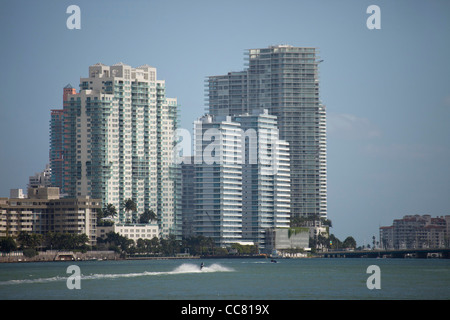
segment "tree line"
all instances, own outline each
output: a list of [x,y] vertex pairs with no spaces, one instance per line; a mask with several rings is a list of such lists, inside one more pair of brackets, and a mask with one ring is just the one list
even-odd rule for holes
[[85,252],[89,250],[111,250],[123,256],[134,255],[175,256],[176,254],[185,253],[192,255],[216,255],[239,254],[258,254],[258,246],[234,244],[227,248],[216,247],[213,239],[202,236],[193,236],[182,240],[178,240],[172,235],[167,238],[138,239],[137,241],[132,240],[114,232],[109,232],[104,239],[97,237],[97,245],[92,247],[88,245],[89,240],[86,234],[48,233],[43,235],[39,234],[25,232],[21,232],[16,238],[10,237],[6,237],[0,238],[0,252],[8,253],[19,250],[23,251],[24,255],[32,257],[37,254],[39,250],[68,250]]
[[0,238],[0,251],[8,253],[14,251],[21,250],[27,256],[32,256],[36,255],[38,250],[79,250],[85,252],[91,247],[88,245],[89,239],[86,234],[57,233],[51,232],[44,234],[29,233],[21,231],[16,238],[9,236]]

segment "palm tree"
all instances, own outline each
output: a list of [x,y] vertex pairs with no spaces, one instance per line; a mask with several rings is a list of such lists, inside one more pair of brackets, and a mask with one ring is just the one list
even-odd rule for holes
[[155,220],[157,219],[157,215],[156,214],[153,210],[147,209],[146,209],[142,215],[141,214],[139,222],[142,223],[146,224],[150,222],[149,221]]
[[109,204],[104,208],[103,208],[98,216],[98,218],[97,220],[99,225],[105,225],[103,218],[115,218],[117,215],[118,214],[116,209],[114,205],[113,204]]
[[[123,203],[124,210],[128,215],[129,211],[135,212],[137,209],[136,203],[131,199],[126,199]],[[135,220],[133,216],[133,220],[132,222],[136,222],[134,220]]]

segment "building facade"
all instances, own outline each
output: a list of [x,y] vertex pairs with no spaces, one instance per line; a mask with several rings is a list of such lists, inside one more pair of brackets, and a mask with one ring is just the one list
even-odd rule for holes
[[151,223],[147,224],[115,224],[111,226],[103,226],[97,227],[97,237],[100,238],[105,239],[108,233],[111,232],[117,233],[123,236],[136,242],[138,239],[149,240],[159,237],[159,229],[157,223]]
[[267,253],[272,254],[280,254],[283,250],[296,249],[309,249],[309,228],[270,228],[266,231],[267,237],[267,242],[266,249]]
[[35,175],[34,176],[30,176],[29,179],[28,188],[47,187],[53,186],[52,185],[52,180],[51,182],[52,174],[51,168],[49,164],[47,164],[45,169],[41,172],[35,173]]
[[279,131],[277,127],[277,121],[275,116],[268,114],[267,110],[254,109],[249,113],[233,117],[233,120],[241,125],[243,154],[242,169],[242,201],[243,223],[243,239],[254,242],[261,250],[266,248],[266,229],[271,228],[287,228],[290,224],[290,169],[289,144],[285,141],[279,139]]
[[193,226],[195,215],[195,202],[194,204],[195,196],[194,190],[195,184],[195,177],[194,156],[189,156],[184,157],[182,165],[181,163],[182,187],[181,197],[182,215],[182,238],[188,238],[194,235]]
[[386,226],[380,227],[380,237],[381,247],[385,249],[406,249],[439,248],[450,247],[450,215],[434,218],[429,215],[407,215],[400,219],[394,219],[392,226]]
[[230,117],[214,117],[210,115],[206,115],[194,122],[194,132],[195,136],[194,145],[194,173],[195,177],[194,186],[194,197],[195,213],[193,225],[194,234],[212,238],[217,246],[223,247],[242,240],[242,164],[241,129],[239,124],[232,121]]
[[[84,234],[88,236],[91,245],[95,245],[96,241],[97,210],[101,208],[101,200],[87,197],[69,198],[60,198],[59,193],[59,188],[49,187],[28,188],[28,196],[4,198],[0,198],[0,236],[8,236],[17,237],[20,232],[43,234],[51,232],[57,233]],[[17,192],[13,192],[12,195],[17,195]]]
[[179,174],[177,167],[173,162],[172,151],[174,143],[174,133],[178,125],[178,105],[176,99],[165,97],[165,81],[157,79],[157,69],[146,65],[136,68],[120,63],[110,66],[99,63],[89,67],[89,76],[80,80],[80,92],[67,94],[64,104],[64,187],[69,196],[89,196],[102,199],[103,205],[112,204],[118,209],[117,223],[133,222],[133,213],[125,210],[124,201],[131,198],[136,205],[138,214],[149,208],[157,214],[161,236],[180,233],[181,214],[178,209],[177,181]]
[[290,221],[290,177],[289,144],[285,141],[279,139],[276,117],[268,114],[267,110],[253,110],[252,114],[245,114],[233,117],[229,116],[205,115],[195,122],[195,136],[193,164],[184,164],[184,176],[183,183],[189,184],[189,177],[185,176],[193,169],[193,192],[184,190],[185,200],[183,212],[188,212],[189,196],[192,195],[195,205],[193,219],[188,219],[185,225],[191,227],[193,234],[213,238],[218,246],[225,246],[241,241],[257,244],[260,249],[265,249],[265,233],[267,228],[288,228]]
[[50,139],[49,162],[51,170],[50,182],[51,186],[59,188],[62,196],[65,192],[64,179],[64,153],[65,155],[64,146],[64,107],[67,107],[67,98],[69,94],[76,94],[76,89],[69,84],[63,88],[63,109],[55,109],[51,110],[50,121]]
[[280,45],[259,49],[250,49],[247,53],[247,68],[240,72],[231,72],[226,75],[209,77],[206,83],[209,113],[213,115],[239,115],[261,108],[267,109],[269,113],[276,116],[280,133],[280,138],[287,141],[290,147],[291,175],[291,214],[295,217],[305,217],[318,220],[327,217],[327,176],[326,153],[326,110],[319,97],[319,90],[318,53],[316,48],[295,47],[287,45]]

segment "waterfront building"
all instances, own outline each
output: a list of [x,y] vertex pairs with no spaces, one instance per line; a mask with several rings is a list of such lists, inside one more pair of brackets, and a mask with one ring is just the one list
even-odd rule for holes
[[449,240],[450,236],[450,215],[443,216],[434,218],[429,215],[407,215],[400,219],[394,219],[392,226],[384,226],[379,228],[380,232],[380,237],[381,247],[385,249],[410,249],[433,248],[441,248],[448,247],[450,244]]
[[282,254],[283,251],[288,251],[292,249],[303,250],[309,250],[309,228],[268,228],[266,231],[266,242],[267,240],[266,249],[267,253],[272,254]]
[[159,229],[157,223],[152,222],[148,224],[115,224],[111,226],[97,226],[97,237],[100,238],[105,239],[107,234],[110,232],[118,233],[118,234],[127,238],[135,241],[135,243],[138,239],[149,240],[159,237]]
[[289,143],[290,151],[291,177],[291,216],[307,218],[313,222],[327,217],[326,128],[326,110],[319,98],[319,71],[318,48],[296,47],[288,45],[279,45],[259,49],[248,49],[247,54],[247,68],[239,72],[231,72],[226,75],[209,77],[206,82],[208,112],[213,115],[240,115],[262,108],[267,109],[269,113],[276,116],[281,138]]
[[[157,213],[161,235],[165,237],[171,234],[180,235],[181,217],[177,181],[180,177],[177,167],[173,162],[172,151],[174,143],[174,133],[178,125],[178,105],[176,99],[166,97],[165,81],[157,79],[157,68],[146,65],[135,68],[122,63],[109,66],[98,63],[89,67],[89,76],[80,80],[80,92],[67,94],[64,103],[64,188],[70,197],[89,196],[101,199],[104,206],[112,203],[118,210],[117,224],[132,221],[141,213],[148,209]],[[124,202],[129,199],[133,200],[136,205],[136,213],[125,209]]]
[[217,246],[224,247],[242,240],[242,162],[241,129],[239,124],[232,121],[230,117],[217,117],[210,115],[205,115],[194,122],[194,132],[195,136],[194,145],[194,172],[195,176],[194,187],[194,195],[195,215],[193,225],[194,234],[212,238]]
[[80,234],[85,234],[89,237],[90,245],[95,245],[96,241],[97,210],[101,208],[101,199],[93,199],[87,196],[74,198],[60,198],[59,188],[53,187],[38,187],[28,189],[28,197],[23,196],[23,191],[12,190],[11,195],[20,195],[20,197],[0,198],[0,236],[6,236],[17,237],[21,231],[30,233],[45,234],[49,232],[59,233]]
[[[254,110],[251,114],[245,114],[233,117],[229,116],[205,115],[195,122],[195,140],[194,147],[195,155],[188,164],[183,164],[183,183],[187,188],[183,193],[186,201],[183,212],[189,213],[189,197],[193,196],[195,207],[191,219],[187,214],[185,224],[195,234],[213,238],[218,246],[224,246],[243,241],[256,244],[262,251],[265,247],[265,232],[267,228],[288,228],[290,221],[290,180],[289,143],[279,139],[276,117],[268,114],[267,110]],[[195,187],[193,192],[189,190],[190,182]]]
[[242,207],[243,227],[242,238],[257,244],[260,250],[264,250],[266,246],[266,229],[271,228],[287,228],[290,224],[290,171],[289,144],[285,141],[279,139],[279,131],[277,127],[277,120],[275,116],[269,115],[266,109],[262,110],[255,109],[250,113],[233,117],[233,120],[241,125],[242,133],[243,160],[242,167]]

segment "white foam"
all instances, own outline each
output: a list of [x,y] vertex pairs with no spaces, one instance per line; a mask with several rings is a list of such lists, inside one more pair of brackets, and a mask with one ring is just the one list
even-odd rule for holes
[[[81,275],[81,280],[104,279],[131,278],[135,277],[150,276],[166,275],[185,274],[189,273],[216,272],[231,272],[235,270],[222,266],[219,264],[213,264],[209,266],[204,266],[201,270],[199,265],[185,263],[179,266],[172,271],[158,272],[150,272],[146,271],[138,273],[112,274],[101,274]],[[55,276],[56,277],[17,280],[1,281],[0,285],[29,284],[32,283],[40,283],[60,281],[66,281],[67,277]]]

